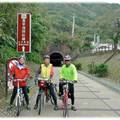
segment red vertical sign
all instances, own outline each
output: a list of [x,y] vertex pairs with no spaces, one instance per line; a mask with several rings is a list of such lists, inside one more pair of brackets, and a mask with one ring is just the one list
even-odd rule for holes
[[27,13],[19,13],[17,16],[17,51],[20,52],[24,52],[25,50],[26,53],[30,53],[31,51],[31,14]]

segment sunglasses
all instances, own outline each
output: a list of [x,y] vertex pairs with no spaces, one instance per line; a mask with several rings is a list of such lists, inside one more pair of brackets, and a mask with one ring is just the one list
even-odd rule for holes
[[64,60],[67,61],[71,61],[69,60]]

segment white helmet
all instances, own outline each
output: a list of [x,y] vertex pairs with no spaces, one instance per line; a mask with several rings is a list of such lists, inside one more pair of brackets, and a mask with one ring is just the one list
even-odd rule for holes
[[71,59],[70,55],[66,55],[64,58],[65,61],[70,61]]
[[48,55],[44,55],[44,57],[42,58],[47,59],[45,58],[50,59],[50,56]]
[[24,55],[20,55],[19,59],[22,58],[26,59]]

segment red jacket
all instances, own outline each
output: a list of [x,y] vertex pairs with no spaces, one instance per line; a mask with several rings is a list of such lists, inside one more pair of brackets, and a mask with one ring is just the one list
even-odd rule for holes
[[[23,79],[29,76],[30,72],[29,68],[26,66],[24,68],[20,69],[16,66],[14,66],[11,71],[11,74],[14,75],[14,79]],[[20,88],[21,87],[27,86],[27,82],[25,81],[20,81],[19,84]],[[17,86],[17,82],[14,81],[13,84],[16,88]]]

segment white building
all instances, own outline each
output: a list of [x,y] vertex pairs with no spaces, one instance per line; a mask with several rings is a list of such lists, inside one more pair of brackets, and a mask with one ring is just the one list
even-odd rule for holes
[[[102,52],[106,51],[110,51],[113,50],[114,46],[113,44],[107,43],[102,44],[102,43],[97,44],[93,42],[90,44],[93,44],[91,45],[95,47],[92,49],[92,53],[104,51]],[[120,50],[120,45],[118,44],[117,46],[117,50]]]

